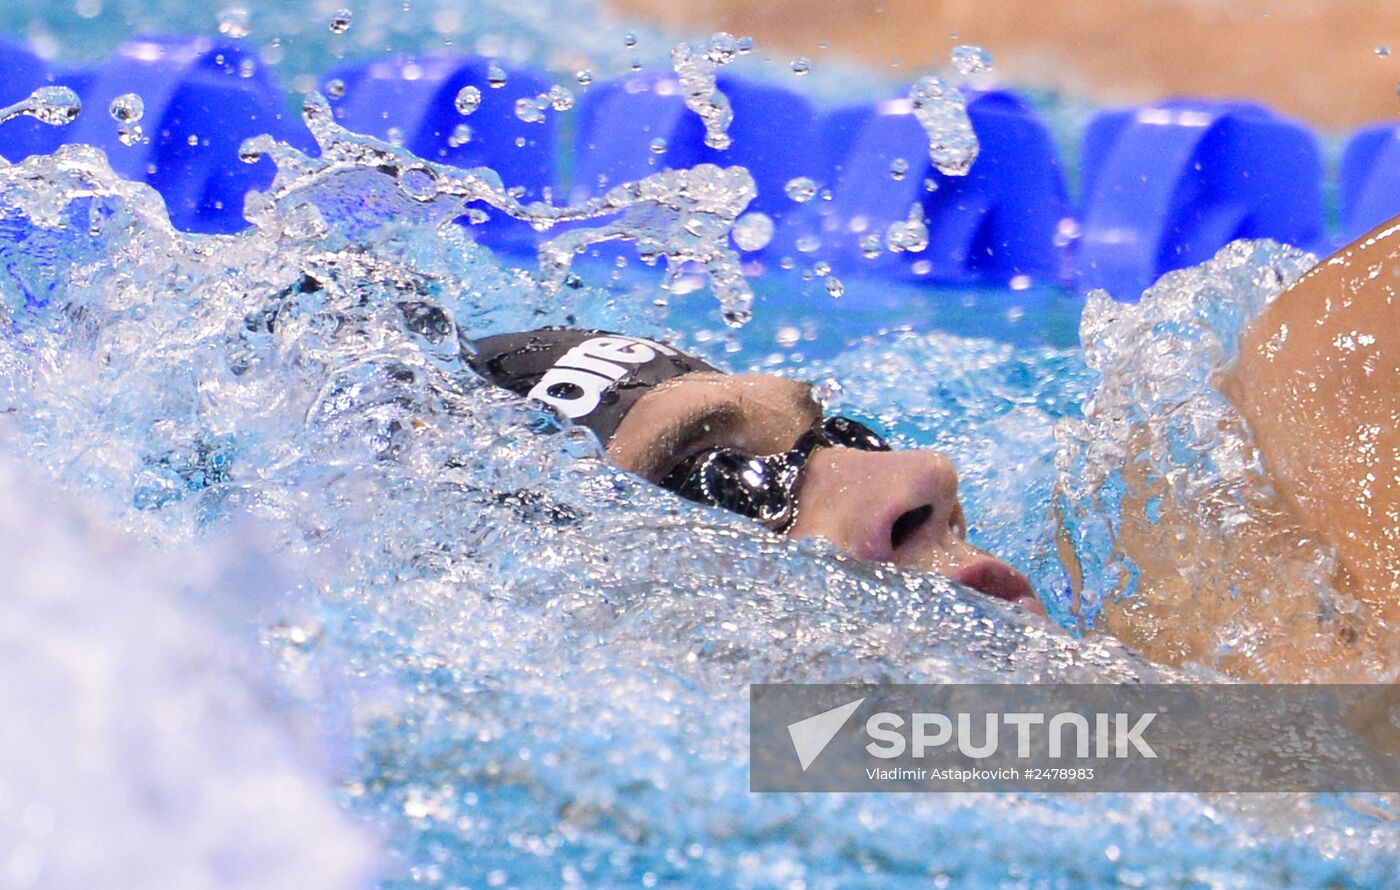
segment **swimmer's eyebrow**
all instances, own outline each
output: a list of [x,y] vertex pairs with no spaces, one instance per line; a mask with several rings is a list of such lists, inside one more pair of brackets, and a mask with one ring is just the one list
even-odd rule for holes
[[638,468],[638,474],[653,481],[699,444],[707,440],[721,440],[732,435],[738,430],[745,418],[738,405],[731,402],[710,405],[681,417],[665,426],[647,447]]
[[[742,430],[745,423],[757,421],[744,407],[750,403],[745,400],[711,404],[664,424],[659,433],[646,448],[639,462],[638,475],[654,481],[703,442],[722,443]],[[795,413],[815,420],[822,412],[812,394],[812,387],[807,384],[798,384],[784,390],[776,397]]]

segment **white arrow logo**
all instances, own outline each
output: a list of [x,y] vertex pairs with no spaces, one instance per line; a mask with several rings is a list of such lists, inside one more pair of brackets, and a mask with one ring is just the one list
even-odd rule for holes
[[861,698],[791,724],[787,727],[802,769],[805,772],[809,766],[822,752],[844,725],[853,712],[866,700]]

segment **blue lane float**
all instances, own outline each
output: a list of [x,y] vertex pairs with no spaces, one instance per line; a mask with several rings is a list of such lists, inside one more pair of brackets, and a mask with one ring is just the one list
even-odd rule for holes
[[[1024,101],[1008,91],[967,92],[967,112],[980,143],[979,156],[966,176],[949,176],[938,171],[930,161],[927,135],[913,114],[909,99],[897,99],[835,111],[824,120],[822,133],[834,172],[833,199],[823,206],[823,246],[843,268],[943,283],[982,283],[1023,288],[1035,283],[1057,283],[1067,274],[1066,229],[1070,224],[1063,172],[1048,131]],[[927,248],[889,252],[885,247],[890,226],[908,222],[915,207],[928,231]]]
[[[148,38],[125,42],[79,92],[85,111],[62,137],[64,142],[93,144],[105,150],[114,170],[128,178],[149,183],[163,195],[173,223],[181,229],[199,232],[229,232],[244,227],[243,202],[248,190],[269,185],[275,170],[269,159],[250,165],[239,160],[239,147],[246,138],[263,133],[304,145],[308,141],[277,82],[253,54],[236,45],[202,38]],[[114,98],[133,93],[140,97],[145,108],[138,123],[145,137],[126,145],[119,137],[120,124],[108,113]]]
[[1323,242],[1322,163],[1317,141],[1306,128],[1257,104],[1177,100],[1145,107],[1101,112],[1091,121],[1083,140],[1081,235],[1076,263],[1080,290],[1105,288],[1118,299],[1135,299],[1163,273],[1202,262],[1236,238],[1270,238],[1314,250]]
[[[828,260],[841,274],[866,272],[906,280],[1019,287],[1072,280],[1081,290],[1104,286],[1121,299],[1132,299],[1165,271],[1201,262],[1235,237],[1268,237],[1316,250],[1330,247],[1323,237],[1321,155],[1309,130],[1256,104],[1181,100],[1097,114],[1083,135],[1082,204],[1072,220],[1059,161],[1046,129],[1025,102],[1009,91],[968,92],[968,112],[981,144],[979,158],[967,177],[944,177],[928,163],[927,140],[906,99],[867,103],[818,115],[806,99],[783,87],[723,74],[718,83],[734,108],[730,149],[706,148],[703,127],[672,72],[646,72],[592,85],[570,113],[560,114],[541,104],[553,81],[541,72],[477,57],[419,57],[344,65],[322,80],[338,119],[349,129],[397,141],[422,157],[463,167],[490,167],[522,198],[580,201],[661,170],[706,162],[750,168],[759,191],[751,209],[773,218],[776,233],[767,246],[745,256],[760,267],[788,257],[802,266]],[[80,94],[86,110],[70,128],[53,128],[23,116],[0,127],[0,156],[12,161],[73,141],[104,147],[118,172],[159,189],[178,228],[219,233],[241,228],[244,195],[271,180],[270,161],[247,166],[236,157],[243,138],[265,131],[307,149],[311,140],[269,71],[239,45],[199,37],[131,40],[100,68],[72,69],[50,64],[23,45],[0,43],[0,103],[18,102],[39,86],[64,83]],[[1389,124],[1360,130],[1348,145],[1340,171],[1341,235],[1349,240],[1400,211],[1400,127]],[[107,110],[114,98],[128,92],[142,97],[144,138],[126,145]],[[495,219],[472,230],[492,247],[531,249],[540,236],[518,222]],[[916,207],[929,232],[926,248],[895,253],[886,250],[887,233]],[[811,179],[817,196],[794,202],[785,187],[798,176]],[[482,99],[471,115],[459,112],[456,96],[469,85]],[[564,151],[559,136],[573,130],[572,152]]]
[[1393,124],[1379,124],[1363,128],[1353,135],[1344,150],[1339,173],[1339,200],[1341,243],[1347,243],[1400,214],[1400,126]]

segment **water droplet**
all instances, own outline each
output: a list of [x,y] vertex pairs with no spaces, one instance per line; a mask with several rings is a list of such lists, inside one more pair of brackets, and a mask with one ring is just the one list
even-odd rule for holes
[[48,125],[57,126],[66,125],[76,118],[81,110],[81,101],[74,91],[64,86],[45,86],[37,89],[28,97],[20,102],[5,108],[0,108],[0,124],[21,115],[31,116]]
[[343,8],[339,8],[332,16],[329,23],[329,27],[330,31],[336,34],[342,34],[349,30],[352,23],[352,13],[349,9]]
[[117,96],[109,106],[109,113],[120,125],[118,132],[118,140],[128,146],[136,144],[143,140],[144,136],[142,129],[138,124],[144,113],[144,103],[139,95],[132,93]]
[[813,180],[804,176],[790,179],[785,186],[785,192],[790,199],[797,203],[805,203],[809,201],[816,195],[817,185]]
[[845,292],[844,284],[837,277],[832,276],[825,278],[825,286],[828,294],[834,298],[840,298]]
[[471,140],[473,134],[470,126],[464,123],[456,126],[450,135],[448,141],[449,146],[455,148],[462,146]]
[[542,123],[545,117],[538,99],[526,98],[521,98],[516,101],[515,108],[515,116],[520,120],[527,123]]
[[990,55],[983,47],[972,45],[960,45],[953,48],[951,55],[951,59],[956,70],[964,76],[971,76],[990,72],[992,68],[992,60]]
[[144,103],[140,96],[134,93],[128,93],[115,97],[110,106],[109,111],[113,119],[121,123],[133,123],[139,121],[144,113]]
[[733,60],[739,52],[737,39],[731,34],[726,32],[716,32],[709,40],[706,53],[707,58],[716,65],[722,65],[727,64]]
[[966,110],[966,102],[961,93],[938,77],[926,75],[914,84],[910,94],[914,115],[924,129],[929,142],[929,158],[938,170],[946,175],[957,176],[966,175],[975,161],[979,151],[979,144]]
[[1390,48],[1386,45],[1378,45],[1374,51],[1376,56],[1381,57],[1386,57],[1390,55]]
[[573,107],[574,101],[574,97],[571,91],[560,85],[554,85],[550,90],[547,97],[550,105],[556,112],[564,112],[569,110]]
[[476,86],[466,85],[458,93],[455,100],[456,110],[463,115],[469,115],[473,113],[479,108],[481,101],[481,92]]
[[593,74],[589,69],[584,69],[577,72],[576,79],[580,86],[586,89],[590,85],[594,78]]
[[326,82],[326,94],[331,99],[339,99],[344,96],[346,88],[345,82],[342,79],[336,78]]
[[667,140],[661,137],[658,137],[651,140],[650,145],[650,150],[655,154],[664,154],[668,146]]
[[742,251],[758,251],[770,243],[774,230],[774,224],[772,218],[762,212],[751,212],[742,216],[735,222],[732,232],[733,241]]
[[250,31],[250,17],[247,9],[240,7],[233,7],[221,11],[218,15],[218,32],[233,39],[240,39],[246,37]]
[[811,69],[811,65],[810,60],[804,57],[801,57],[791,62],[791,69],[795,75],[800,76],[808,74]]
[[909,167],[908,162],[902,158],[894,158],[890,165],[890,175],[894,180],[899,181],[903,180],[908,171]]
[[488,83],[491,88],[501,88],[506,84],[507,80],[506,72],[496,63],[492,61],[488,68]]

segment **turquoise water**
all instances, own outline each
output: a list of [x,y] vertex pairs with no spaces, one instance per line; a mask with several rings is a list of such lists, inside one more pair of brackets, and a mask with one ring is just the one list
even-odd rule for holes
[[[1082,628],[1126,567],[1102,521],[1128,447],[1113,431],[1137,422],[1197,492],[1237,487],[1242,469],[1204,460],[1222,444],[1208,373],[1228,359],[1235,332],[1310,259],[1268,244],[1243,244],[1164,282],[1136,308],[1055,293],[933,290],[850,277],[840,301],[801,272],[755,280],[755,320],[734,330],[705,286],[657,306],[659,274],[635,263],[619,274],[582,261],[576,287],[553,288],[532,260],[491,254],[455,224],[462,192],[423,193],[381,163],[404,152],[328,128],[320,160],[278,151],[279,178],[239,236],[190,236],[172,230],[153,191],[115,178],[100,155],[77,147],[0,170],[0,430],[3,436],[0,560],[12,596],[0,706],[30,733],[0,733],[0,857],[14,886],[76,886],[95,873],[129,886],[841,886],[931,882],[938,886],[1384,886],[1399,848],[1390,802],[1362,796],[1034,795],[752,795],[747,792],[747,683],[765,682],[1205,679],[1210,670],[1167,671]],[[1023,569],[1051,604],[1054,625],[930,577],[854,562],[817,543],[790,543],[738,518],[685,503],[609,467],[594,440],[481,385],[460,359],[463,338],[565,320],[672,338],[734,370],[769,370],[824,384],[834,406],[872,419],[902,444],[944,448],[960,467],[973,539]],[[1069,536],[1089,574],[1076,610],[1054,548]]]

